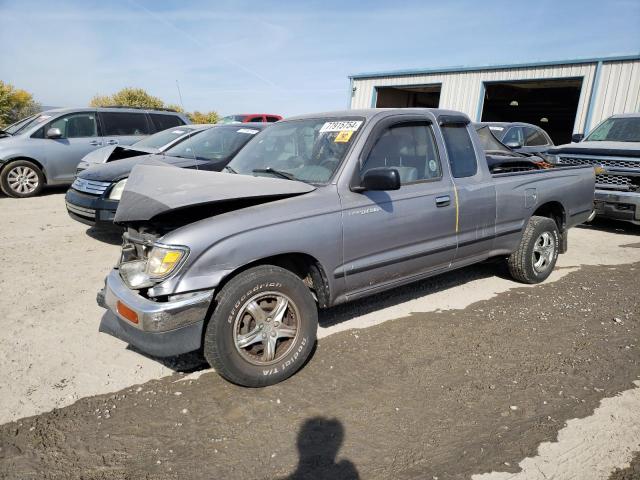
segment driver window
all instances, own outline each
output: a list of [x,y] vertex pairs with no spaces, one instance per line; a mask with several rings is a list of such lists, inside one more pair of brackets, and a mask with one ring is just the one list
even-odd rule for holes
[[49,124],[48,128],[58,128],[62,134],[62,138],[74,138],[93,137],[97,136],[97,131],[95,118],[95,114],[91,113],[78,113],[59,118]]
[[362,177],[367,170],[374,168],[388,167],[397,169],[400,175],[401,183],[406,184],[426,180],[439,179],[443,176],[432,130],[427,124],[406,124],[392,127],[384,131],[368,155],[360,171]]

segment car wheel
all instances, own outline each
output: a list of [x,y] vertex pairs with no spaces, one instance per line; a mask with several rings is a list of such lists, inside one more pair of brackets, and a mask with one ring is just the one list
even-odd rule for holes
[[212,367],[223,377],[236,384],[252,387],[260,387],[277,383],[293,375],[304,363],[310,354],[315,343],[318,323],[316,304],[311,293],[301,279],[288,270],[275,266],[266,265],[252,268],[241,273],[227,283],[216,297],[216,306],[205,331],[204,340],[204,356]]
[[520,243],[516,251],[512,253],[508,259],[509,270],[513,278],[523,283],[534,284],[544,281],[553,270],[556,263],[560,245],[558,228],[554,220],[544,217],[534,216],[529,220]]
[[0,186],[2,190],[6,195],[17,198],[24,198],[36,196],[41,191],[44,186],[45,181],[43,173],[37,165],[32,162],[25,160],[18,160],[7,165],[2,171],[0,175]]

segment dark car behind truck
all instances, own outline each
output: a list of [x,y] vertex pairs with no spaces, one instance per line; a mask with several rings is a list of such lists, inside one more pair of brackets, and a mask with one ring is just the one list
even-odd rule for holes
[[103,164],[96,164],[80,172],[65,196],[65,200],[68,213],[73,219],[90,226],[113,227],[113,221],[122,192],[133,167],[150,159],[155,159],[167,164],[183,168],[207,171],[219,171],[251,140],[261,131],[270,124],[256,123],[246,127],[235,125],[211,125],[197,128],[191,136],[169,149],[159,154],[142,155],[121,159]]
[[640,113],[613,115],[600,124],[583,140],[580,134],[574,136],[575,143],[560,146],[548,151],[557,165],[589,165],[601,167],[596,178],[595,202],[592,218],[597,215],[640,225]]
[[284,380],[301,367],[311,352],[316,339],[317,309],[356,299],[494,257],[505,257],[513,278],[526,283],[542,282],[553,270],[558,254],[567,250],[568,229],[586,220],[592,209],[594,185],[593,167],[566,167],[491,174],[479,139],[466,114],[436,109],[368,109],[309,115],[281,121],[257,135],[227,166],[226,173],[202,172],[150,165],[135,166],[123,194],[114,220],[127,228],[119,264],[111,271],[97,300],[107,309],[99,328],[152,355],[170,356],[202,348],[209,363],[224,377],[243,386],[264,386]]

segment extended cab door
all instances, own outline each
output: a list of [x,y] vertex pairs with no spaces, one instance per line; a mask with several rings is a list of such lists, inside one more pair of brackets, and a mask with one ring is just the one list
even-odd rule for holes
[[443,162],[432,124],[424,118],[405,115],[383,119],[372,131],[353,174],[357,184],[367,170],[379,167],[396,168],[400,174],[402,187],[394,191],[369,191],[355,192],[350,188],[339,188],[343,212],[343,240],[344,264],[336,271],[336,276],[344,276],[347,291],[356,296],[382,285],[388,285],[430,272],[447,270],[454,256],[456,246],[455,229],[455,209],[453,185]]
[[456,115],[441,115],[439,119],[454,186],[457,206],[456,231],[458,244],[455,257],[455,266],[474,262],[488,257],[492,249],[495,236],[496,210],[496,193],[495,184],[487,166],[484,152],[475,132],[465,117]]

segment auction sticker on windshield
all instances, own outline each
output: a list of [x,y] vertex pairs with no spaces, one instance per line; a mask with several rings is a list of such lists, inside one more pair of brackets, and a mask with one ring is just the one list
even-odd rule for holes
[[322,133],[328,132],[357,131],[363,122],[361,121],[337,121],[333,122],[325,122],[319,132]]
[[243,128],[238,130],[237,129],[237,133],[240,133],[253,134],[251,135],[256,134],[260,131],[259,130],[249,129]]
[[334,140],[334,143],[344,143],[349,142],[350,138],[352,137],[353,131],[348,130],[344,130],[339,132],[336,136]]

